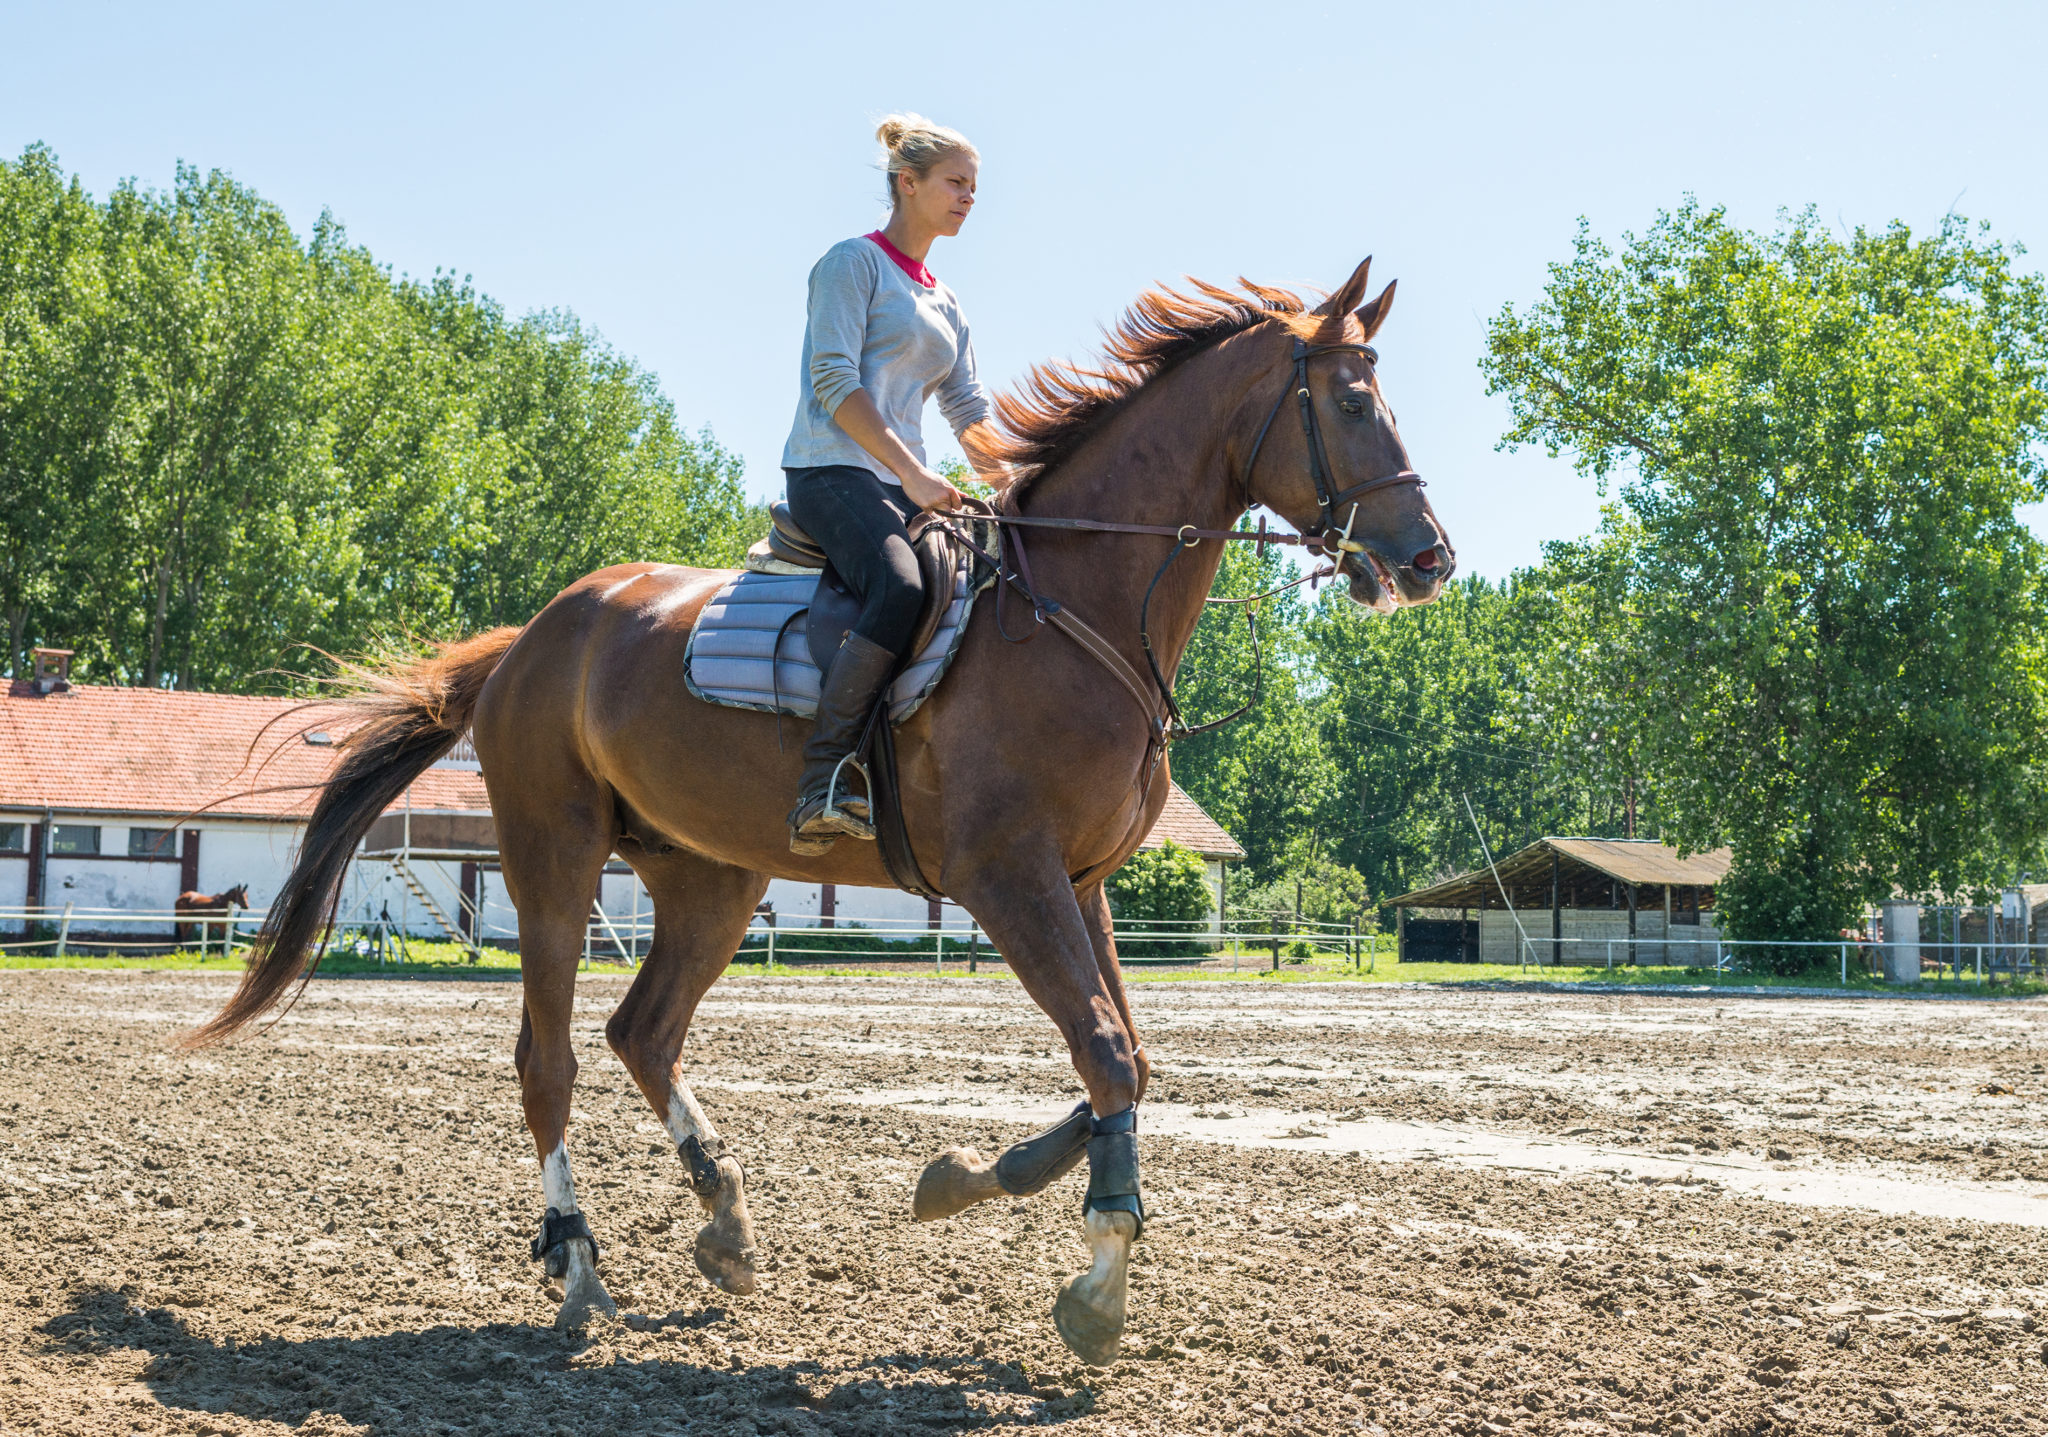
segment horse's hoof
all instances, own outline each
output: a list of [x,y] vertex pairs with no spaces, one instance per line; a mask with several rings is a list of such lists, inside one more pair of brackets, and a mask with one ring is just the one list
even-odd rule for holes
[[913,1197],[913,1216],[916,1221],[931,1221],[950,1217],[993,1195],[1000,1189],[993,1176],[993,1164],[985,1161],[974,1148],[953,1148],[943,1152],[926,1166],[919,1178]]
[[1085,1296],[1076,1290],[1088,1281],[1089,1273],[1067,1282],[1060,1292],[1053,1308],[1054,1325],[1065,1345],[1085,1362],[1098,1367],[1108,1367],[1118,1358],[1125,1315],[1119,1303],[1112,1312],[1088,1305]]
[[553,1323],[555,1329],[566,1332],[587,1327],[594,1315],[601,1313],[610,1316],[617,1314],[617,1306],[594,1273],[576,1275],[568,1282],[564,1299]]
[[694,1255],[698,1270],[720,1290],[738,1296],[751,1295],[757,1288],[754,1234],[744,1195],[744,1172],[737,1160],[728,1154],[717,1159],[718,1187],[709,1197],[700,1195],[700,1204],[712,1218],[697,1234]]
[[756,1250],[751,1246],[732,1246],[717,1231],[718,1225],[715,1221],[701,1229],[696,1241],[694,1259],[699,1272],[721,1290],[731,1295],[744,1296],[753,1294],[758,1286],[755,1264]]

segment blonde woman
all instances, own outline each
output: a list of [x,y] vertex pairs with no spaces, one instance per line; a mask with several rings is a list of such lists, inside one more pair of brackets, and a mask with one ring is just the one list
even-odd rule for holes
[[793,852],[821,854],[840,836],[873,839],[867,798],[836,777],[913,633],[923,602],[922,579],[905,526],[920,510],[957,504],[960,493],[928,464],[921,427],[925,403],[933,396],[976,470],[998,478],[988,396],[977,375],[967,323],[957,298],[925,265],[936,238],[957,235],[975,203],[979,155],[963,135],[914,114],[884,119],[876,134],[885,151],[891,213],[883,228],[834,245],[812,268],[802,360],[802,395],[782,459],[790,513],[824,551],[862,604],[861,613],[822,677],[817,714],[790,823]]

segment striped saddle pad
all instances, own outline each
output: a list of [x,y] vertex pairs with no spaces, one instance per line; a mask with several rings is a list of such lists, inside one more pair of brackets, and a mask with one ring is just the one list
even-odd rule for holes
[[[695,696],[715,704],[809,717],[815,714],[821,676],[810,653],[804,622],[819,578],[817,571],[757,572],[749,569],[729,580],[703,608],[692,631],[686,658],[688,687]],[[970,555],[954,568],[952,596],[930,641],[893,682],[889,696],[889,717],[897,725],[909,717],[939,684],[964,636],[975,597],[994,577],[987,565]]]

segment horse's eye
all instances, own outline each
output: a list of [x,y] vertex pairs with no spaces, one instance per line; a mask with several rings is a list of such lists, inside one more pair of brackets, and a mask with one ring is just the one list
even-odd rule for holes
[[1362,401],[1354,399],[1344,399],[1339,402],[1340,409],[1347,415],[1355,417],[1362,415],[1364,411],[1364,405]]

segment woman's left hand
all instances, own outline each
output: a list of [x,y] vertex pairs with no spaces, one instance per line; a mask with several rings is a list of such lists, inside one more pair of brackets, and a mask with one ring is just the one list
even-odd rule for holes
[[900,470],[898,476],[906,496],[921,509],[959,508],[963,500],[959,490],[943,476],[924,466]]

